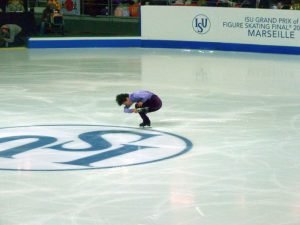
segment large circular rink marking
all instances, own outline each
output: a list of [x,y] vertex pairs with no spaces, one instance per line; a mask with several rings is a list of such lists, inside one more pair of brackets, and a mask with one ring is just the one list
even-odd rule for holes
[[103,169],[137,165],[156,162],[177,157],[189,151],[192,147],[192,142],[186,138],[170,133],[149,129],[143,129],[124,127],[97,125],[38,125],[34,126],[27,126],[0,128],[0,170],[42,171],[59,171],[72,170]]

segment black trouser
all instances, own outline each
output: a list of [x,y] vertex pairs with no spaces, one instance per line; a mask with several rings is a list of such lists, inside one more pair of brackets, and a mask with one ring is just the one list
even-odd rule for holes
[[[148,107],[149,108],[148,112],[153,112],[159,110],[162,106],[162,102],[160,98],[156,95],[153,95],[150,99],[143,103],[142,108]],[[140,112],[139,114],[143,120],[143,122],[149,124],[150,122],[149,118],[148,117],[145,112]],[[135,108],[139,108],[137,104],[136,103]]]

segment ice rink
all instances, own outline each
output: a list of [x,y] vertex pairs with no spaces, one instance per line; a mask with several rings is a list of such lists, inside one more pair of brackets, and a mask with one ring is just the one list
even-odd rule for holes
[[[224,52],[146,49],[133,49],[43,49],[39,50],[17,49],[0,50],[0,225],[300,225],[300,56]],[[136,114],[125,114],[115,101],[116,94],[148,89],[159,95],[164,103],[161,110],[150,115],[153,129],[139,129],[140,117]],[[78,135],[88,133],[87,142],[78,139]],[[110,146],[112,151],[120,149],[114,156],[105,153]],[[39,146],[32,145],[37,139],[41,142]]]

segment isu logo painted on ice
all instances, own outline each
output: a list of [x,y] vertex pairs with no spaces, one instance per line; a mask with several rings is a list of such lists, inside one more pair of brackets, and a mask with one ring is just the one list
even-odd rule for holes
[[205,34],[210,30],[211,24],[209,18],[207,16],[203,14],[198,14],[200,15],[195,16],[192,22],[192,25],[195,32],[199,34]]
[[70,170],[95,169],[100,169],[136,165],[155,162],[175,157],[187,152],[191,149],[192,145],[190,141],[183,137],[168,133],[152,130],[110,126],[86,125],[43,125],[41,126],[13,127],[0,129],[0,169],[5,170],[49,171]]

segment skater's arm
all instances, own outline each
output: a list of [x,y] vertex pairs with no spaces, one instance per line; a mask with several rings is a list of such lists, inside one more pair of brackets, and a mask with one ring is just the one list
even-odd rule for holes
[[127,113],[137,113],[138,112],[137,109],[131,109],[127,107],[124,107],[124,112]]
[[124,112],[127,113],[133,113],[134,111],[134,109],[130,109],[129,107],[124,107]]

